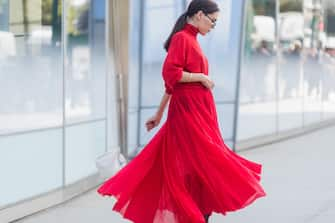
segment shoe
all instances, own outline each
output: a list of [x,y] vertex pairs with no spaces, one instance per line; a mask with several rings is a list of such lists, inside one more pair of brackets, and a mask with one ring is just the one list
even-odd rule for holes
[[207,223],[208,223],[208,222],[210,215],[208,214],[206,215],[204,215],[205,221]]

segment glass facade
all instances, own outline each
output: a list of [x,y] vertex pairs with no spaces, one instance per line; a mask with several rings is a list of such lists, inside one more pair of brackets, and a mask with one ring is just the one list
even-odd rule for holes
[[276,0],[257,0],[251,1],[247,0],[245,6],[246,10],[244,31],[243,52],[242,57],[239,96],[239,110],[237,140],[263,135],[275,133],[276,129],[276,58],[276,53],[277,49],[275,44],[276,26]]
[[[297,0],[293,1],[283,0],[242,0],[236,1],[226,0],[217,2],[222,10],[216,29],[205,37],[199,35],[198,39],[210,62],[210,75],[216,84],[214,92],[219,118],[220,125],[224,139],[231,147],[235,147],[235,143],[264,136],[270,136],[294,129],[301,129],[334,117],[333,98],[333,74],[334,70],[333,53],[334,44],[332,27],[334,10],[334,5],[331,1],[311,0]],[[148,133],[145,129],[145,121],[156,112],[163,93],[163,84],[161,74],[161,69],[165,54],[162,46],[170,30],[177,18],[185,9],[189,1],[133,1],[131,5],[131,36],[129,94],[128,121],[128,154],[133,157],[152,137],[156,133],[160,126]]]
[[[164,85],[161,72],[166,52],[162,47],[177,18],[185,9],[190,0],[119,0],[115,1],[97,0],[0,0],[0,203],[0,212],[10,206],[57,189],[66,188],[97,173],[95,158],[108,150],[121,148],[131,159],[143,148],[158,130],[166,119],[166,111],[160,125],[148,133],[144,122],[156,112],[164,92]],[[333,0],[217,0],[221,10],[216,28],[204,37],[198,34],[198,40],[209,61],[209,74],[215,83],[214,94],[222,135],[227,145],[234,149],[237,143],[266,136],[275,136],[293,130],[304,130],[314,125],[335,120],[335,4]],[[119,9],[120,5],[129,10],[127,19]],[[124,73],[116,67],[128,66],[129,73]],[[127,47],[128,55],[124,58],[122,52]],[[123,28],[129,33],[125,36]],[[128,96],[124,98],[124,90]],[[123,29],[119,27],[122,21]]]
[[[113,83],[106,84],[109,80],[107,65],[106,18],[106,10],[107,4],[105,0],[8,0],[1,0],[0,5],[0,112],[0,174],[1,178],[0,191],[0,208],[19,202],[74,183],[96,173],[95,158],[107,150],[107,129],[111,119],[117,116],[107,113],[108,107],[116,106],[107,101],[107,87],[111,88]],[[115,133],[108,133],[115,138]]]
[[275,135],[290,130],[307,128],[311,125],[323,122],[334,118],[334,86],[334,75],[335,65],[334,58],[333,29],[331,25],[333,21],[335,6],[332,1],[324,0],[298,0],[294,1],[282,0],[246,0],[245,8],[243,52],[242,57],[239,94],[239,107],[237,131],[237,142],[267,135]]

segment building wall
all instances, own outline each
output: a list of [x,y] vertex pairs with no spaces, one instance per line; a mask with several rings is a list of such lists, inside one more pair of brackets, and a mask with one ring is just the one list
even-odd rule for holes
[[[0,176],[1,180],[0,189],[0,210],[56,190],[68,187],[97,174],[94,160],[108,149],[119,147],[116,131],[117,111],[110,108],[116,107],[115,92],[115,80],[111,78],[113,73],[113,67],[107,63],[108,55],[108,43],[106,38],[107,4],[106,0],[67,0],[63,1],[53,0],[13,0],[0,2],[0,83]],[[78,192],[83,192],[84,186]]]

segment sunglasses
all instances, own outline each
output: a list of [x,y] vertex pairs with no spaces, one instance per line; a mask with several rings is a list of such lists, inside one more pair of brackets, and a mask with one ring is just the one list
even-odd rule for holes
[[205,15],[212,23],[212,27],[213,29],[216,25],[217,20],[212,18],[209,16],[207,15],[209,14],[205,14]]

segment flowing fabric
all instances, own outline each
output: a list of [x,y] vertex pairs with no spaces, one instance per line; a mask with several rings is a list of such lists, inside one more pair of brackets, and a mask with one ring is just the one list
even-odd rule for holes
[[[166,81],[167,91],[172,93],[169,104],[167,118],[162,126],[140,153],[115,175],[102,184],[98,189],[98,193],[104,196],[113,196],[118,200],[112,209],[120,213],[123,217],[137,223],[205,223],[204,215],[216,212],[224,215],[229,211],[234,211],[245,207],[261,196],[266,196],[260,184],[261,164],[248,160],[233,152],[224,142],[218,125],[217,114],[212,91],[206,88],[200,82],[186,83],[175,83],[178,78],[172,77],[173,82]],[[194,27],[186,27],[185,32],[195,34]],[[176,69],[176,75],[180,75],[180,71]],[[165,67],[169,63],[165,61]]]

